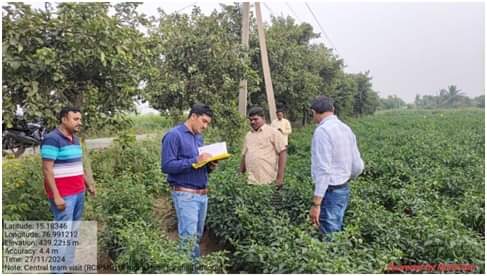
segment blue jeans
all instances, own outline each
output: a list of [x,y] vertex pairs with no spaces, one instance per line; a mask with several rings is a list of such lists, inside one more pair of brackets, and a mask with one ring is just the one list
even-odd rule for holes
[[193,260],[195,260],[200,257],[200,248],[199,243],[203,235],[205,222],[207,211],[208,198],[207,195],[200,195],[188,192],[172,191],[172,197],[177,216],[178,224],[178,231],[181,248],[186,249],[191,248],[191,256]]
[[[84,209],[84,202],[85,192],[80,193],[63,197],[65,204],[65,208],[62,212],[55,206],[54,200],[50,199],[49,201],[50,205],[50,209],[54,216],[54,222],[66,222],[68,225],[68,229],[63,229],[63,231],[69,231],[74,232],[79,230],[79,221],[81,221]],[[70,241],[77,241],[77,237],[70,237],[68,238],[53,238],[51,243],[52,247],[51,255],[54,261],[50,263],[54,266],[51,269],[53,273],[62,273],[67,271],[67,267],[74,264],[75,256],[76,246],[66,246],[65,242]]]
[[350,187],[347,185],[346,187],[338,189],[333,190],[329,189],[326,191],[325,196],[321,205],[320,216],[319,220],[320,222],[320,231],[325,234],[333,232],[341,231],[343,226],[343,220],[346,209],[348,205],[350,191]]

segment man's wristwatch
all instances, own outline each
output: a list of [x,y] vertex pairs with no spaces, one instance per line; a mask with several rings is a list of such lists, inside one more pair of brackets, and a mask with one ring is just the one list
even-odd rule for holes
[[313,201],[312,206],[313,207],[319,207],[322,205],[320,204],[315,204]]

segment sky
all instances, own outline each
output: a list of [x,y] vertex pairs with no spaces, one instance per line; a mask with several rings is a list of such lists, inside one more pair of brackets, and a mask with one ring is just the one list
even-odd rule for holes
[[[389,2],[349,1],[332,2],[331,1],[263,1],[261,7],[264,21],[270,22],[270,16],[292,16],[299,23],[306,22],[312,25],[315,32],[321,33],[321,38],[314,40],[315,43],[324,43],[344,60],[346,73],[356,73],[369,71],[372,78],[373,89],[379,92],[379,96],[397,95],[407,102],[413,102],[416,94],[425,95],[439,94],[439,90],[455,84],[466,96],[473,97],[485,94],[485,3],[481,1],[473,2],[411,2],[387,1]],[[138,10],[148,15],[157,15],[157,8],[161,8],[167,13],[177,12],[182,13],[189,13],[194,5],[199,6],[204,13],[208,14],[215,9],[220,9],[219,3],[233,4],[232,1],[207,0],[203,1],[161,1],[145,1]],[[28,1],[36,6],[42,1]],[[306,5],[306,3],[316,16],[316,21]]]
[[[485,94],[485,4],[481,2],[394,2],[374,2],[362,1],[358,2],[300,1],[264,1],[261,6],[264,21],[270,22],[270,16],[293,16],[298,23],[305,22],[310,23],[316,32],[321,33],[322,37],[313,42],[323,42],[344,60],[346,72],[351,73],[370,71],[374,90],[378,91],[380,96],[396,95],[408,102],[413,102],[416,94],[438,95],[440,89],[455,85],[466,95],[472,97]],[[147,1],[140,7],[140,11],[149,15],[156,15],[158,6],[169,14],[176,11],[181,13],[190,12],[193,5],[197,5],[207,14],[215,9],[219,9],[219,3],[232,4],[228,1],[210,1],[167,1],[157,2]],[[305,3],[310,7],[326,34],[324,35]]]

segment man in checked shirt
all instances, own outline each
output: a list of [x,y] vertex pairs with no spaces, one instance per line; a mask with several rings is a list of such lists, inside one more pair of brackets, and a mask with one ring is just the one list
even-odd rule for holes
[[357,146],[356,138],[351,129],[334,115],[334,107],[332,98],[324,96],[320,96],[313,100],[311,107],[314,122],[318,125],[313,134],[311,152],[311,169],[312,177],[315,187],[313,201],[313,205],[310,210],[310,216],[312,224],[319,228],[322,233],[326,234],[342,230],[344,214],[348,204],[350,191],[349,181],[361,174],[364,168],[364,164]]

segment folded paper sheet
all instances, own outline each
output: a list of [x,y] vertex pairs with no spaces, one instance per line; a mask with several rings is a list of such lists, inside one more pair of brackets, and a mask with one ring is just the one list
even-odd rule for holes
[[207,153],[211,155],[211,158],[207,159],[207,160],[192,164],[192,167],[196,169],[200,168],[204,166],[209,162],[221,160],[229,158],[231,156],[227,151],[227,149],[226,142],[219,142],[221,143],[216,143],[208,145],[198,148],[199,154]]

